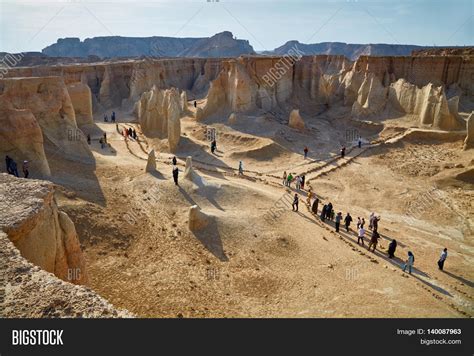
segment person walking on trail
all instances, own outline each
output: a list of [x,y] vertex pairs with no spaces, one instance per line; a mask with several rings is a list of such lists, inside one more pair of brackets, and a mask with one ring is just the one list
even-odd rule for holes
[[333,210],[333,206],[331,202],[329,202],[329,204],[327,206],[326,211],[326,215],[325,213],[326,218],[330,218],[332,210]]
[[104,144],[107,144],[107,135],[105,131],[103,134],[103,138]]
[[104,140],[102,136],[99,140],[99,142],[102,150],[103,148],[104,150],[105,145],[104,144]]
[[177,165],[177,159],[175,155],[172,159],[172,165],[175,166]]
[[111,120],[114,124],[116,121],[116,115],[114,111],[113,111],[111,116]]
[[342,213],[340,212],[338,212],[335,218],[335,231],[338,232],[339,232],[340,223],[342,219]]
[[138,136],[136,131],[135,128],[132,130],[133,138],[138,141]]
[[334,221],[335,215],[335,211],[333,208],[330,212],[330,220],[333,221]]
[[301,180],[300,176],[296,176],[295,180],[296,182],[296,189],[299,190],[301,189]]
[[310,187],[307,194],[307,205],[310,206],[311,204],[311,200],[313,195],[312,190]]
[[388,247],[388,254],[389,258],[394,258],[394,255],[396,250],[397,244],[397,242],[394,238],[390,243]]
[[360,227],[358,230],[358,238],[357,243],[358,245],[360,241],[363,247],[364,246],[364,242],[365,230],[363,227]]
[[215,151],[217,146],[216,140],[214,139],[211,143],[211,152],[213,155]]
[[345,156],[346,147],[344,146],[342,146],[340,152],[341,158],[344,158]]
[[291,183],[293,179],[293,176],[290,172],[287,177],[287,186],[290,187],[291,187]]
[[319,200],[320,199],[316,198],[313,203],[312,206],[312,212],[317,215]]
[[303,175],[300,177],[301,183],[301,189],[304,190],[305,182],[305,175]]
[[7,155],[6,155],[5,159],[6,163],[6,169],[8,174],[13,174],[12,169],[11,171],[11,166],[12,158]]
[[357,217],[358,221],[357,222],[357,230],[359,230],[360,229],[361,221],[360,217]]
[[415,259],[413,253],[410,251],[408,251],[408,257],[404,266],[403,271],[404,273],[406,270],[408,266],[409,275],[410,274],[412,273],[412,269]]
[[194,104],[195,109],[197,106],[197,101],[195,99]]
[[305,145],[304,152],[304,159],[307,159],[308,151],[309,151],[307,147]]
[[172,172],[173,176],[173,178],[175,185],[178,185],[178,180],[179,170],[177,166],[175,165],[174,164]]
[[28,161],[26,160],[23,161],[22,169],[24,176],[24,178],[28,178],[29,174],[29,168]]
[[438,266],[440,270],[443,270],[445,261],[447,258],[448,253],[447,252],[447,248],[444,248],[441,254],[440,258],[438,262]]
[[90,134],[87,134],[87,142],[90,146],[91,142],[91,138]]
[[128,130],[129,129],[125,128],[123,130],[123,135],[126,140],[128,137]]
[[350,224],[352,221],[353,220],[349,213],[348,212],[344,220],[345,224],[346,231],[349,232],[349,228]]
[[362,141],[360,136],[359,135],[358,144],[358,148],[360,149],[362,145]]
[[376,216],[375,218],[374,216],[373,225],[373,231],[378,231],[378,223],[380,220],[380,216]]
[[297,212],[298,210],[299,199],[298,194],[295,194],[292,206],[292,210]]
[[104,122],[108,122],[108,118],[107,114],[104,114],[103,122],[104,120]]
[[372,211],[369,217],[369,229],[372,230],[373,228],[373,222],[375,217],[375,213],[373,212]]
[[285,185],[287,185],[287,175],[286,171],[284,171],[283,176],[283,185],[287,186]]
[[239,161],[239,166],[238,171],[239,169],[239,175],[243,175],[243,165],[242,161]]
[[131,127],[128,129],[128,136],[133,138],[133,131]]
[[361,221],[360,226],[361,227],[363,228],[365,223],[365,219],[362,217]]
[[373,252],[375,252],[378,241],[378,240],[380,237],[380,236],[377,231],[373,231],[372,234],[371,239],[368,246],[368,247],[369,252],[372,245],[373,247]]
[[325,221],[327,208],[328,207],[327,204],[325,204],[322,209],[320,217],[323,222]]
[[17,166],[17,164],[12,158],[11,161],[10,166],[11,174],[17,177],[19,177]]

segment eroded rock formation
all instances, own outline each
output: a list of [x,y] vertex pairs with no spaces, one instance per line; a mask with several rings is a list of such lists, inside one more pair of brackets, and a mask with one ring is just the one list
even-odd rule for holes
[[145,171],[150,173],[156,171],[156,160],[155,151],[153,150],[151,150],[148,155],[147,163]]
[[464,150],[474,148],[474,112],[471,112],[471,113],[468,118],[466,123],[466,127],[467,135],[464,142]]
[[189,210],[188,225],[190,230],[193,231],[197,231],[202,229],[206,227],[210,222],[211,218],[206,214],[202,212],[199,206],[195,205],[192,205]]
[[92,124],[93,122],[93,117],[92,98],[91,91],[88,85],[79,82],[77,83],[68,84],[67,88],[74,110],[75,114],[76,122],[79,127],[83,125]]
[[305,125],[303,120],[300,115],[298,109],[295,109],[291,111],[289,118],[289,124],[288,122],[289,127],[300,130],[304,130],[305,129]]

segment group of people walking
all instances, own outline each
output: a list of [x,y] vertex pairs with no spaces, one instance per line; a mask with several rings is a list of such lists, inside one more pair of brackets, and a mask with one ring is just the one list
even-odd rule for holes
[[131,127],[128,128],[124,127],[122,131],[122,135],[126,138],[124,139],[131,138],[135,140],[138,140],[138,136],[136,131],[135,128],[131,128]]
[[[17,177],[19,177],[18,168],[16,161],[8,155],[7,154],[5,158],[6,164],[6,169],[7,173],[13,175]],[[25,159],[22,164],[22,169],[24,177],[24,178],[28,178],[29,174],[29,162]]]
[[[116,115],[114,111],[113,111],[111,115],[111,122],[115,123],[116,121]],[[104,115],[103,121],[105,122],[109,122],[108,116],[106,112]]]
[[298,190],[304,190],[305,184],[305,175],[298,176],[300,175],[295,176],[291,173],[287,173],[286,170],[283,174],[283,185],[284,185],[291,188],[291,183],[295,181],[295,188]]

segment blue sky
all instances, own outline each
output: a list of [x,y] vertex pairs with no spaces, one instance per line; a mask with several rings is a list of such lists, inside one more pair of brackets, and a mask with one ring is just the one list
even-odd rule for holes
[[0,0],[0,52],[38,51],[62,37],[78,37],[82,39],[98,36],[116,35],[138,37],[154,36],[203,37],[227,30],[239,38],[248,39],[255,50],[268,50],[279,46],[290,40],[298,40],[303,43],[334,41],[353,43],[387,43],[433,45],[474,45],[474,0],[454,0],[450,1],[428,0],[397,1],[391,0],[327,0],[323,1],[273,0],[220,0],[216,2],[205,0],[174,1],[168,0],[148,0],[142,1],[116,0]]

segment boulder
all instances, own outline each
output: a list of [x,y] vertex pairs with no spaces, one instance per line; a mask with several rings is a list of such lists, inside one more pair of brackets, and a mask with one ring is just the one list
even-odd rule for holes
[[153,150],[151,150],[148,155],[148,158],[146,167],[145,171],[150,173],[156,171],[156,160],[155,151]]
[[469,149],[474,148],[474,112],[471,112],[471,113],[468,118],[466,124],[466,128],[467,134],[464,143],[464,150],[468,150]]
[[194,205],[190,207],[189,212],[189,216],[188,220],[189,228],[191,231],[195,231],[200,230],[206,227],[210,222],[211,218],[206,214],[202,212],[199,206],[195,205]]
[[291,111],[289,118],[289,124],[288,122],[289,127],[300,130],[304,130],[305,129],[305,125],[304,122],[299,113],[299,109],[295,109]]
[[195,173],[192,166],[192,158],[191,156],[187,156],[186,161],[184,173],[184,178],[189,180],[193,181]]

